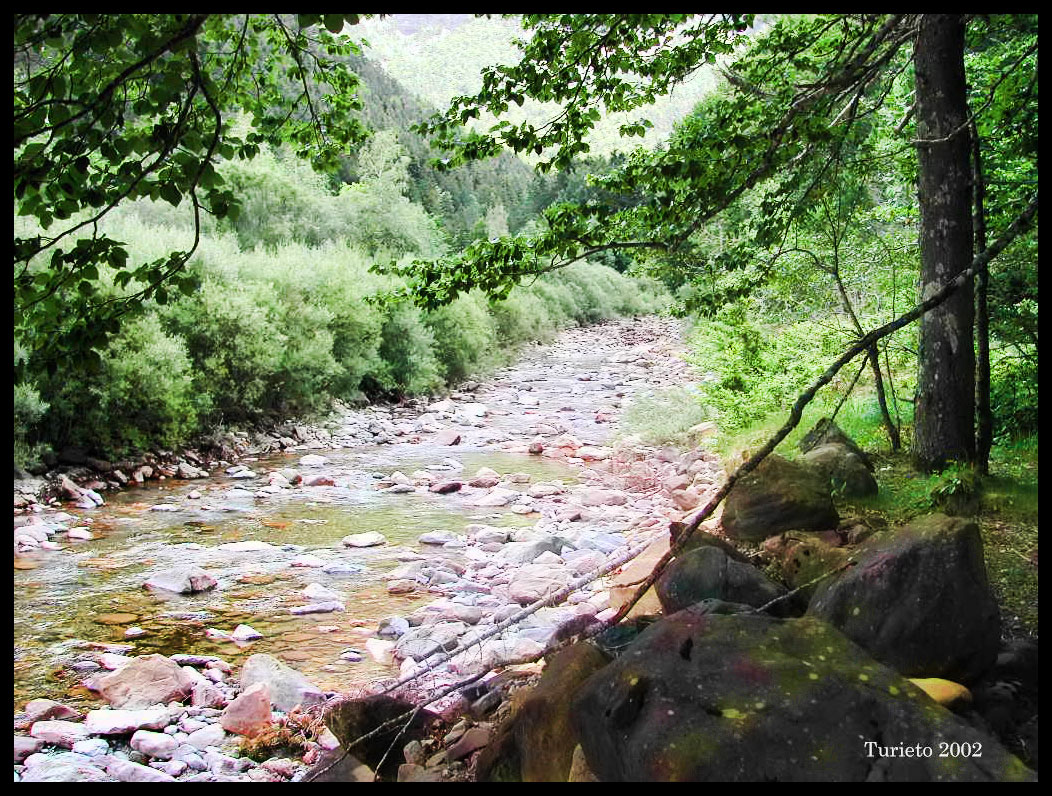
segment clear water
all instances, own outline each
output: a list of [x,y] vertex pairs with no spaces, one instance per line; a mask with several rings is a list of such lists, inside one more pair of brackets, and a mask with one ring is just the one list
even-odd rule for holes
[[[323,689],[344,691],[395,672],[394,666],[375,663],[367,654],[359,664],[341,660],[338,655],[350,646],[361,651],[382,617],[409,613],[439,596],[431,594],[388,595],[382,575],[399,564],[396,553],[407,550],[438,558],[458,558],[457,551],[417,544],[419,534],[441,528],[461,533],[465,524],[479,522],[502,526],[533,525],[537,516],[521,516],[506,510],[467,506],[459,495],[388,494],[377,491],[371,473],[414,472],[452,457],[464,464],[463,476],[487,465],[501,473],[527,472],[532,482],[557,479],[574,482],[574,471],[566,464],[546,458],[473,449],[401,444],[323,452],[330,462],[320,470],[347,486],[302,488],[259,500],[251,495],[264,479],[245,482],[223,477],[188,482],[171,480],[106,495],[106,506],[79,514],[91,518],[96,539],[71,543],[64,551],[41,551],[19,558],[35,568],[14,570],[14,703],[16,711],[31,698],[47,697],[83,707],[98,706],[99,700],[79,684],[85,675],[68,667],[86,649],[76,641],[131,644],[128,655],[189,653],[218,655],[237,667],[248,655],[263,652],[275,655],[302,671]],[[196,562],[219,580],[219,588],[202,594],[180,595],[145,591],[141,583],[154,572]],[[290,550],[238,553],[215,550],[222,543],[253,540],[299,547],[328,561],[361,565],[365,569],[354,575],[329,575],[316,568],[289,567]],[[292,616],[287,608],[310,602],[299,593],[314,581],[342,594],[347,612]],[[206,627],[231,632],[238,623],[249,624],[265,637],[244,645],[205,638]],[[378,531],[388,538],[386,546],[358,549],[342,547],[340,540],[348,534]],[[297,464],[301,453],[245,462],[258,472]],[[142,639],[126,640],[123,631],[134,624],[148,631]],[[167,501],[180,507],[174,512],[149,511],[149,507]],[[234,498],[225,493],[235,485],[248,491]],[[202,499],[189,501],[185,496],[196,488]],[[334,633],[318,629],[336,625]]]

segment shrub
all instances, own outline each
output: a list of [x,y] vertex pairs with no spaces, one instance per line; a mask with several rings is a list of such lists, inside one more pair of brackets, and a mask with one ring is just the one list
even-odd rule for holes
[[487,310],[486,301],[478,291],[471,291],[449,304],[427,314],[427,324],[433,333],[435,354],[441,366],[444,380],[449,384],[462,380],[495,362],[498,358],[495,348],[496,330],[494,322]]
[[421,311],[413,305],[401,304],[392,308],[382,326],[379,350],[380,362],[378,367],[367,374],[364,384],[368,393],[389,392],[412,395],[429,393],[442,385],[441,367],[434,353],[434,338],[432,332],[424,323]]

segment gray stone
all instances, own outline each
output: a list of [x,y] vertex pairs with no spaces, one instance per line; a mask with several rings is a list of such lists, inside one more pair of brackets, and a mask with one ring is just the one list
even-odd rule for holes
[[325,699],[324,693],[299,672],[267,654],[257,654],[248,658],[241,671],[240,684],[243,691],[259,681],[268,684],[271,701],[276,708],[286,712],[299,705],[307,706],[324,703]]

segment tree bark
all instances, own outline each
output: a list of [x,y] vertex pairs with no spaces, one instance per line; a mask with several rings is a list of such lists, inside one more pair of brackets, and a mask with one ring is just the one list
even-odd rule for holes
[[[968,267],[972,260],[972,200],[967,98],[964,65],[964,22],[960,15],[931,14],[921,17],[914,53],[918,142],[918,192],[920,212],[921,300],[926,299]],[[972,285],[968,282],[940,307],[921,318],[918,347],[919,363],[912,456],[916,467],[925,471],[939,470],[951,461],[973,462],[975,458],[975,359],[973,345],[974,299]]]
[[[988,306],[988,270],[984,270],[975,277],[976,310],[975,325],[977,351],[975,395],[976,405],[976,468],[985,476],[989,471],[989,455],[992,444],[992,416],[990,400],[989,317]],[[986,250],[985,208],[985,186],[982,170],[981,147],[977,126],[973,120],[970,128],[972,144],[974,199],[975,248],[978,253]]]

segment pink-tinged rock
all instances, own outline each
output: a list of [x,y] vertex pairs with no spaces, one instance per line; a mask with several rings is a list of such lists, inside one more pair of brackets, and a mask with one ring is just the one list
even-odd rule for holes
[[90,734],[83,724],[60,720],[35,721],[30,730],[30,735],[47,743],[69,748],[77,741],[86,739]]
[[30,755],[39,752],[46,743],[43,739],[14,735],[14,764],[21,764]]
[[195,593],[213,589],[217,584],[217,580],[196,565],[184,568],[170,570],[158,573],[152,576],[143,584],[143,588],[153,591],[166,591],[178,593]]
[[66,753],[69,757],[62,755],[42,760],[38,764],[27,769],[22,775],[22,782],[101,782],[112,781],[112,777],[88,760],[76,759],[83,757]]
[[304,482],[305,486],[313,487],[320,486],[335,486],[335,482],[332,477],[325,475],[317,475],[309,478]]
[[539,442],[533,442],[528,445],[527,451],[529,454],[538,455],[543,453],[545,449],[543,444]]
[[454,480],[444,480],[432,484],[429,488],[430,492],[441,494],[447,494],[458,491],[463,487],[462,482]]
[[331,751],[340,747],[340,742],[328,728],[325,728],[317,738],[317,742],[322,749],[329,751]]
[[244,691],[227,706],[220,719],[220,726],[228,732],[251,737],[257,735],[272,724],[269,689],[266,683],[257,682]]
[[596,489],[589,489],[582,493],[580,499],[581,504],[585,506],[607,506],[622,505],[627,502],[627,496],[620,492],[612,490]]
[[366,532],[359,534],[353,534],[343,537],[341,542],[344,546],[351,547],[368,547],[386,544],[386,537],[382,534],[378,532]]
[[393,595],[410,593],[416,590],[417,584],[415,581],[407,579],[397,579],[387,584],[387,592]]
[[674,504],[680,509],[684,511],[689,511],[697,507],[701,501],[701,497],[696,490],[692,488],[686,489],[678,489],[671,492],[671,498]]
[[191,705],[195,707],[199,707],[222,708],[226,706],[227,700],[226,696],[212,684],[204,681],[195,682],[191,690]]
[[75,527],[77,528],[72,528],[67,531],[67,537],[72,540],[94,540],[94,535],[89,528],[81,527]]
[[72,708],[50,699],[35,699],[26,704],[24,710],[27,719],[30,723],[45,720],[80,720],[84,715]]
[[142,710],[93,710],[89,712],[85,721],[85,726],[92,735],[118,735],[134,732],[141,729],[154,730],[159,730],[165,727],[169,722],[170,717],[167,708],[160,707]]
[[221,746],[227,736],[223,727],[219,724],[211,724],[190,733],[185,742],[196,748],[202,750],[209,746]]
[[325,602],[315,603],[307,605],[294,607],[289,609],[289,613],[295,615],[301,615],[321,613],[330,613],[336,611],[345,611],[345,606],[342,602],[336,601],[327,601]]
[[118,671],[96,677],[92,685],[113,707],[128,709],[146,708],[158,704],[166,704],[171,701],[181,701],[190,695],[194,682],[181,667],[169,658],[156,654],[138,657]]
[[132,661],[132,657],[111,653],[101,653],[98,660],[104,669],[112,671],[118,670]]
[[465,732],[461,737],[447,752],[447,758],[450,760],[458,760],[487,745],[490,739],[490,734],[488,729],[480,727],[472,727]]
[[599,446],[586,446],[579,447],[576,456],[586,461],[602,461],[610,458],[613,452],[611,448]]
[[263,634],[247,625],[239,624],[229,636],[232,640],[245,642],[263,638]]
[[174,777],[156,769],[126,760],[111,757],[105,772],[117,780],[123,782],[175,782]]
[[180,744],[172,735],[144,730],[137,730],[130,739],[130,746],[135,750],[149,757],[157,759],[170,759]]
[[477,488],[490,488],[495,486],[501,481],[500,476],[496,474],[490,475],[477,475],[467,483],[469,486]]
[[460,444],[461,440],[461,434],[454,430],[450,429],[436,433],[434,437],[434,444],[446,446],[454,446]]
[[290,779],[298,771],[299,767],[295,761],[287,758],[273,758],[262,762],[261,768],[286,779]]
[[395,647],[395,642],[371,638],[366,640],[364,646],[374,660],[380,663],[390,663],[392,659],[392,653]]
[[470,502],[471,505],[483,507],[495,507],[504,506],[519,498],[522,494],[514,490],[506,489],[497,487],[492,489],[486,495],[476,498]]

